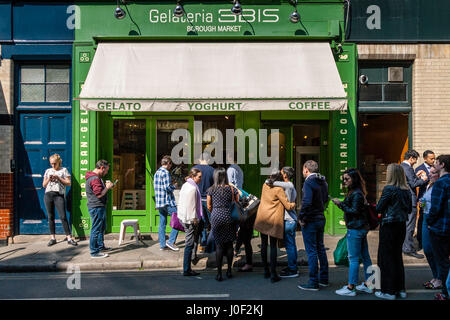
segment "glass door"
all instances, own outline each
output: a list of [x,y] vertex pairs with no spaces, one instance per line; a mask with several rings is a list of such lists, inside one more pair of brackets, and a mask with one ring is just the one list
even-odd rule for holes
[[[172,158],[173,164],[170,170],[171,179],[171,183],[178,182],[174,193],[176,202],[178,205],[179,193],[181,188],[188,174],[189,170],[192,165],[193,141],[193,117],[189,116],[183,117],[158,116],[152,118],[152,122],[151,163],[151,182],[149,186],[151,188],[152,214],[151,218],[152,224],[151,223],[152,232],[157,232],[159,227],[159,213],[155,206],[155,197],[153,185],[153,176],[160,167],[162,158],[167,155]],[[165,231],[170,231],[169,227]],[[166,225],[169,226],[169,221]]]

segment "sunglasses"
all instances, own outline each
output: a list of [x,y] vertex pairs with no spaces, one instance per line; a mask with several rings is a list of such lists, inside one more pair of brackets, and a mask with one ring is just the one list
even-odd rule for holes
[[350,178],[345,177],[341,180],[346,181],[350,180]]

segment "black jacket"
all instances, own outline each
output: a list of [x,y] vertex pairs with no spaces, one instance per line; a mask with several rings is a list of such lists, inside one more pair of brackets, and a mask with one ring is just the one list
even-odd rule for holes
[[345,219],[347,229],[364,229],[369,230],[369,226],[367,216],[365,205],[365,199],[363,194],[360,189],[355,189],[350,195],[346,197],[339,207],[344,211],[344,221]]
[[409,214],[412,210],[412,197],[410,191],[401,189],[398,187],[388,185],[383,188],[382,194],[377,204],[375,211],[382,214],[382,224],[396,222],[403,222],[407,220]]
[[325,179],[325,177],[318,174],[311,174],[305,181],[303,186],[302,195],[302,203],[299,218],[302,222],[307,222],[324,220],[325,218],[324,214],[325,206],[329,199],[328,189],[328,185]]
[[425,163],[423,163],[415,169],[415,173],[419,172],[420,170],[424,170],[428,177],[428,179],[425,184],[421,185],[419,188],[419,190],[418,199],[422,198],[426,191],[428,183],[429,183],[430,177],[430,173],[425,165]]

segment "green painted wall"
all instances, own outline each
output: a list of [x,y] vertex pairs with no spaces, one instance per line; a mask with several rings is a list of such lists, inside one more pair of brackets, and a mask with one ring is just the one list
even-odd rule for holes
[[[84,173],[94,168],[96,160],[101,158],[112,159],[112,117],[143,117],[147,119],[147,187],[152,185],[151,174],[155,168],[155,146],[154,135],[156,131],[155,116],[171,116],[175,114],[116,112],[99,113],[80,111],[78,97],[94,56],[97,41],[159,41],[187,41],[191,40],[218,41],[329,41],[333,48],[343,39],[344,15],[343,3],[339,0],[319,1],[301,1],[298,9],[302,18],[302,23],[292,24],[288,19],[293,7],[288,2],[256,1],[244,5],[247,22],[218,22],[235,19],[228,14],[232,4],[220,2],[207,3],[190,1],[185,3],[186,12],[197,12],[195,26],[210,27],[211,32],[199,32],[195,34],[186,29],[192,24],[185,22],[161,22],[161,13],[166,13],[174,9],[174,2],[157,3],[137,2],[123,6],[127,13],[126,19],[120,20],[114,19],[115,2],[96,2],[80,1],[75,3],[81,7],[80,28],[75,31],[73,62],[74,121],[73,130],[73,190],[74,194],[73,209],[73,233],[78,236],[88,235],[90,228],[89,215],[84,194]],[[291,125],[300,121],[321,120],[328,124],[323,127],[323,155],[329,159],[325,169],[332,197],[342,196],[340,176],[345,169],[356,165],[356,96],[357,58],[356,45],[344,44],[343,52],[335,54],[336,63],[349,98],[349,110],[345,112],[247,112],[235,113],[235,128],[247,129],[252,128],[257,129],[261,127],[261,122],[268,120],[289,120]],[[139,218],[142,232],[156,232],[159,219],[154,209],[153,190],[148,190],[146,200],[148,209],[144,211],[111,212],[111,200],[108,204],[108,232],[118,232],[119,221],[124,218]],[[260,165],[246,164],[242,167],[246,173],[246,182],[252,181],[246,190],[259,196],[264,178],[260,175]],[[342,212],[331,205],[327,211],[327,232],[332,234],[346,232],[339,224],[342,218]],[[159,14],[159,23],[151,23],[150,18],[150,10],[157,10]],[[192,119],[193,113],[177,113],[176,116]],[[227,26],[231,28],[222,28],[219,32],[219,26]],[[267,22],[273,18],[278,22]],[[255,13],[255,21],[251,22],[252,18]],[[152,11],[154,20],[156,11]],[[111,173],[107,178],[111,179]]]
[[[75,31],[75,41],[92,41],[93,37],[178,37],[200,38],[205,37],[241,37],[245,39],[264,36],[277,37],[312,38],[310,37],[337,38],[342,37],[344,10],[342,1],[338,0],[330,1],[300,1],[297,9],[301,16],[301,23],[292,24],[289,20],[290,14],[294,11],[294,7],[286,1],[252,1],[258,4],[249,4],[245,1],[242,5],[243,11],[243,16],[234,16],[230,10],[232,6],[231,2],[201,1],[183,1],[186,17],[180,18],[172,16],[176,1],[153,2],[137,1],[121,6],[127,12],[126,17],[120,20],[114,18],[115,2],[96,2],[74,1],[81,9],[80,28]],[[186,20],[187,16],[191,23]]]

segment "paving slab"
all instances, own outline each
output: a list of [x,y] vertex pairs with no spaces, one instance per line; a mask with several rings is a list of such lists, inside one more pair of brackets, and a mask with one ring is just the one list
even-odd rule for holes
[[[137,243],[128,233],[124,243],[118,245],[119,234],[105,234],[105,245],[112,248],[108,253],[109,257],[102,259],[94,259],[89,256],[89,239],[77,239],[78,243],[76,247],[68,245],[63,236],[57,236],[58,243],[48,248],[47,244],[49,239],[49,235],[16,235],[8,246],[0,247],[0,272],[52,272],[57,271],[64,272],[71,268],[78,267],[82,271],[100,272],[126,270],[132,271],[162,269],[175,269],[182,270],[184,250],[184,233],[180,233],[176,243],[180,251],[165,250],[161,251],[159,247],[158,234],[145,234]],[[198,259],[193,261],[193,270],[201,270],[216,267],[215,253],[203,254],[198,253]],[[338,242],[343,236],[337,236],[325,235],[325,245],[330,267],[334,267],[333,252]],[[369,251],[373,265],[377,262],[378,239],[378,231],[371,231],[368,236]],[[308,263],[301,232],[297,232],[296,240],[298,253],[298,264],[306,267]],[[252,244],[254,253],[253,262],[254,267],[262,267],[260,251],[261,242],[259,237],[253,237]],[[426,259],[418,259],[403,255],[404,265],[427,265]],[[238,256],[233,259],[233,267],[239,267],[245,264],[245,251],[243,246]],[[287,256],[285,248],[278,248],[278,266],[287,266]]]

